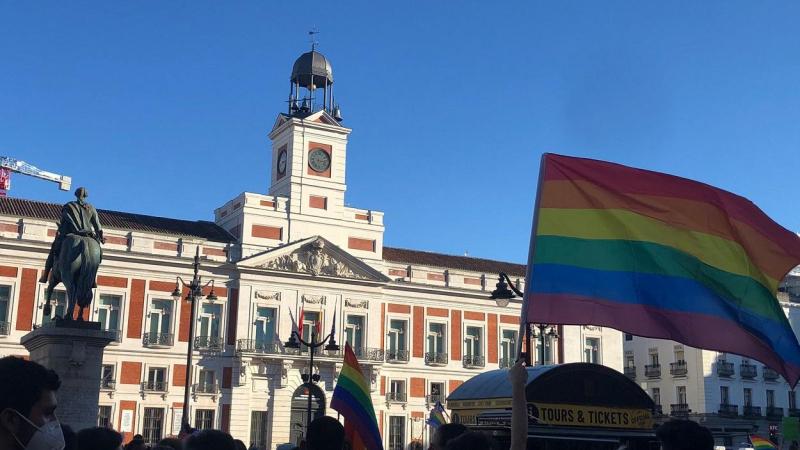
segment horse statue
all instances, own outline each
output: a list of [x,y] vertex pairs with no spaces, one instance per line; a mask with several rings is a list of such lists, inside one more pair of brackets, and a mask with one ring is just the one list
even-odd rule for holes
[[84,309],[90,306],[93,296],[92,288],[96,287],[95,281],[98,269],[102,259],[102,249],[100,244],[105,242],[96,210],[84,200],[88,195],[86,189],[81,187],[75,193],[77,200],[65,204],[62,209],[62,216],[57,235],[52,245],[43,276],[39,281],[48,283],[45,295],[46,301],[43,309],[44,315],[48,316],[52,313],[51,300],[53,289],[60,283],[64,283],[68,303],[63,316],[58,319],[69,321],[73,319],[76,304],[79,308],[77,320],[82,321]]

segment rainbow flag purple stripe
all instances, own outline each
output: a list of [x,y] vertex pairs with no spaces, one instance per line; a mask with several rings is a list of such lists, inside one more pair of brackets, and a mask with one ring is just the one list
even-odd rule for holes
[[800,346],[775,296],[779,283],[792,268],[800,264],[800,237],[777,224],[747,199],[700,182],[596,160],[544,154],[526,292],[528,322],[607,326],[640,336],[675,340],[691,346],[749,356],[779,371],[793,386],[800,377]]
[[344,361],[331,401],[331,407],[339,412],[345,419],[346,427],[352,426],[367,449],[374,450],[383,450],[383,445],[373,405],[371,400],[369,387],[358,362],[349,344],[346,342]]

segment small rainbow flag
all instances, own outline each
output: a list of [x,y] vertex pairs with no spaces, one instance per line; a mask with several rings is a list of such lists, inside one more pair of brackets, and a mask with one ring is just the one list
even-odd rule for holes
[[344,361],[331,401],[331,407],[339,412],[345,419],[345,430],[352,430],[358,435],[359,441],[358,446],[362,445],[368,450],[383,450],[383,445],[373,405],[371,400],[369,387],[358,362],[350,345],[346,342]]
[[447,419],[445,417],[445,410],[441,402],[437,401],[436,404],[430,412],[429,417],[426,422],[430,427],[436,428],[447,423]]
[[749,438],[751,444],[755,450],[772,450],[777,449],[777,446],[770,441],[764,438],[754,435],[750,435]]
[[543,156],[526,283],[524,321],[539,323],[606,326],[639,336],[672,340],[696,347],[751,357],[780,372],[793,387],[800,378],[800,345],[775,295],[780,282],[791,269],[800,263],[800,238],[773,221],[749,200],[718,188],[692,180],[596,160],[547,154]]

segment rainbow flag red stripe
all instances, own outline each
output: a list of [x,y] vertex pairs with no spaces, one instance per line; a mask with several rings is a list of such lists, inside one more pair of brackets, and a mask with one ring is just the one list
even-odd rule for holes
[[544,154],[526,293],[528,321],[547,323],[608,326],[640,336],[669,339],[702,348],[749,356],[781,372],[793,386],[800,377],[800,346],[775,296],[779,283],[792,268],[800,264],[800,238],[777,224],[747,199],[700,182],[596,160]]
[[754,449],[759,450],[770,450],[777,449],[777,446],[770,441],[764,438],[754,435],[750,435],[749,438],[752,445]]
[[331,407],[339,412],[345,419],[345,427],[350,430],[355,430],[364,446],[371,450],[383,450],[383,445],[373,405],[371,400],[369,387],[358,362],[349,344],[346,342],[344,361],[331,401]]

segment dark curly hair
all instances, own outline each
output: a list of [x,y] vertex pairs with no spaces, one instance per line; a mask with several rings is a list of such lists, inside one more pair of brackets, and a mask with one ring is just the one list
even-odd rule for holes
[[13,356],[0,358],[0,411],[11,408],[26,416],[30,414],[32,408],[40,399],[44,390],[57,391],[61,384],[57,373],[37,363]]

